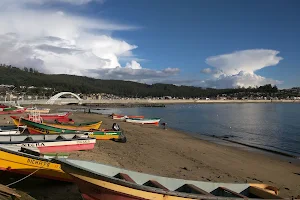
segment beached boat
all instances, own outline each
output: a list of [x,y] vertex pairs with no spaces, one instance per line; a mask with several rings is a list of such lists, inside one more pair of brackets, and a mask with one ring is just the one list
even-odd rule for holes
[[16,110],[12,110],[0,111],[0,115],[11,114],[19,114],[25,112],[25,109],[14,109]]
[[13,145],[25,147],[35,147],[42,153],[69,152],[83,150],[88,150],[93,149],[97,139],[90,138],[83,134],[61,134],[47,135],[41,134],[43,135],[0,135],[0,145]]
[[25,112],[34,112],[45,113],[49,113],[50,109],[48,108],[39,108],[33,107],[31,108],[27,108]]
[[3,104],[0,104],[0,108],[6,108],[9,107]]
[[66,181],[70,182],[72,181],[71,177],[62,171],[60,164],[55,163],[51,162],[47,159],[43,158],[39,156],[21,152],[17,150],[12,149],[3,147],[0,147],[0,170],[23,174],[27,175],[32,174],[32,176],[36,176],[55,180]]
[[[47,114],[41,113],[39,116],[45,120],[53,120],[63,118],[68,118],[71,113],[69,112],[64,112],[62,113],[49,113]],[[30,113],[26,116],[29,118],[33,116]]]
[[111,140],[119,142],[121,142],[125,143],[127,140],[125,136],[122,132],[123,131],[106,130],[101,130],[103,131],[98,131],[88,132],[87,134],[90,138],[94,138],[98,140]]
[[142,119],[128,118],[127,120],[126,118],[126,122],[134,123],[143,124],[153,124],[158,125],[160,120],[160,118],[154,118]]
[[73,133],[80,131],[88,131],[95,130],[99,129],[102,123],[102,121],[97,122],[93,122],[77,124],[70,124],[66,125],[62,124],[56,124],[40,123],[30,120],[24,118],[20,118],[15,116],[11,116],[15,125],[26,125],[28,128],[29,132],[33,134],[38,133],[48,134],[55,133],[64,133],[68,132]]
[[[82,131],[66,129],[63,129],[48,125],[27,120],[22,118],[21,122],[27,126],[27,128],[31,134],[48,134],[67,133],[65,134],[84,133],[85,135],[89,135],[89,137],[94,138],[98,140],[110,140],[122,142],[126,142],[126,138],[123,133],[119,131],[119,126],[117,126],[118,129],[108,130],[103,129],[103,130]],[[19,122],[19,119],[17,117],[11,116],[16,124],[20,123]],[[117,125],[115,124],[112,126],[114,127]]]
[[144,116],[134,116],[128,115],[130,116],[125,115],[113,114],[111,115],[112,117],[112,119],[119,119],[123,120],[128,118],[143,119],[144,119]]
[[10,130],[0,130],[0,136],[5,135],[20,135],[22,132],[18,129],[12,129]]
[[265,199],[279,199],[277,188],[265,184],[253,183],[225,183],[196,181],[170,178],[158,176],[136,172],[119,168],[98,163],[78,160],[64,159],[54,159],[57,163],[61,164],[62,170],[71,176],[81,192],[82,196],[85,200],[117,200],[115,199],[138,200],[146,199],[167,200],[218,199],[218,200],[227,199],[262,198]]

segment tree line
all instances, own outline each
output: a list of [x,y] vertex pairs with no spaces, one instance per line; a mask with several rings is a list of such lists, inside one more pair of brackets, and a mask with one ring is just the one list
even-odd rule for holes
[[159,97],[166,96],[190,98],[199,97],[213,97],[224,94],[231,95],[229,94],[243,93],[247,94],[252,93],[263,93],[271,95],[278,92],[278,88],[269,84],[260,87],[238,88],[221,89],[205,88],[190,86],[178,86],[170,84],[165,84],[157,83],[151,85],[129,81],[115,80],[104,80],[87,77],[61,74],[46,74],[40,73],[35,69],[25,67],[22,69],[9,65],[0,64],[0,84],[14,85],[15,87],[24,86],[28,87],[33,86],[39,87],[34,89],[34,92],[38,94],[41,93],[41,88],[45,87],[52,88],[55,92],[68,91],[85,94],[104,93],[112,94],[124,97]]

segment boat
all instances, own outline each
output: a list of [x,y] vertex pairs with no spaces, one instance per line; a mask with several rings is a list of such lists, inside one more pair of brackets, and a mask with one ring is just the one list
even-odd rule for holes
[[48,135],[42,134],[40,135],[0,135],[0,145],[14,145],[22,147],[34,147],[38,149],[42,153],[50,153],[69,152],[83,150],[88,150],[93,149],[97,139],[90,138],[83,134],[58,134]]
[[99,129],[102,123],[102,121],[97,122],[93,122],[77,124],[68,125],[60,124],[55,124],[41,123],[30,120],[24,118],[13,116],[11,116],[15,125],[19,126],[20,125],[26,125],[28,128],[29,132],[33,134],[38,133],[48,134],[57,133],[74,133],[80,131],[88,131],[95,130]]
[[26,109],[14,109],[16,110],[12,110],[0,111],[0,115],[13,114],[20,114],[26,111],[24,110]]
[[45,113],[49,113],[50,109],[48,108],[39,108],[33,107],[31,108],[27,108],[25,112],[34,112]]
[[[45,120],[52,120],[64,118],[68,118],[71,113],[69,112],[65,112],[61,113],[49,113],[47,114],[41,113],[40,116],[42,118]],[[27,116],[27,118],[29,118],[33,116],[29,113]]]
[[0,104],[0,108],[6,108],[9,107],[3,104]]
[[0,136],[5,135],[19,135],[23,133],[18,129],[12,129],[10,130],[0,130]]
[[53,134],[62,133],[71,134],[82,133],[89,136],[89,137],[94,138],[98,140],[111,140],[119,142],[126,142],[126,138],[123,133],[120,129],[118,125],[114,123],[113,126],[112,130],[104,130],[106,129],[98,130],[82,131],[66,129],[59,128],[52,126],[32,121],[22,118],[18,118],[14,116],[11,116],[14,121],[15,124],[20,124],[19,120],[20,121],[27,126],[28,131],[32,134]]
[[134,123],[143,124],[153,124],[158,125],[160,120],[160,118],[154,118],[142,119],[128,118],[127,120],[126,118],[126,122]]
[[118,199],[135,200],[148,200],[152,199],[159,200],[184,200],[201,199],[220,200],[253,198],[272,199],[280,199],[280,196],[278,196],[279,190],[275,187],[269,185],[258,183],[224,183],[188,180],[171,178],[136,172],[115,167],[98,163],[79,160],[65,159],[54,159],[54,161],[61,165],[62,170],[70,175],[82,194],[83,199],[88,200],[114,200]]
[[115,114],[110,115],[112,116],[112,119],[119,119],[123,120],[128,118],[143,119],[144,119],[144,116],[131,116],[123,115]]
[[[17,149],[13,149],[6,147],[0,146],[0,170],[5,171],[27,175],[31,174],[33,176],[41,177],[49,179],[62,181],[73,182],[70,176],[62,171],[60,164],[54,163],[38,155],[34,154],[25,153]],[[25,148],[20,148],[23,149]]]
[[98,140],[113,140],[113,141],[125,143],[127,140],[125,136],[122,131],[106,130],[100,130],[102,131],[97,131],[89,132],[85,133],[91,138],[94,138]]

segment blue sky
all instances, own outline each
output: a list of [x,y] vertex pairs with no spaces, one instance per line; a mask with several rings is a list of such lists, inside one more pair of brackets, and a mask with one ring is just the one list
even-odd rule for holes
[[[179,0],[132,0],[128,1],[118,0],[80,0],[76,1],[68,0],[28,0],[32,2],[23,1],[22,7],[12,5],[10,9],[18,9],[26,13],[38,16],[45,12],[45,20],[61,23],[61,26],[57,25],[57,32],[41,30],[39,35],[31,35],[32,40],[39,41],[41,37],[51,36],[67,41],[53,44],[48,41],[43,43],[38,42],[27,44],[31,48],[21,61],[30,64],[47,73],[63,73],[92,76],[97,78],[130,80],[149,83],[160,82],[222,88],[229,87],[262,85],[268,83],[276,84],[281,88],[300,86],[299,52],[300,18],[299,11],[300,1],[278,1],[274,0],[256,1],[245,1],[233,0],[229,1]],[[8,27],[7,31],[17,33],[19,42],[25,43],[22,30]],[[10,61],[9,55],[1,59]],[[64,30],[64,26],[69,28],[72,32]],[[63,65],[65,70],[61,70],[59,65]],[[72,21],[81,21],[74,25]],[[59,16],[52,15],[57,12]],[[31,24],[24,19],[25,23]]]

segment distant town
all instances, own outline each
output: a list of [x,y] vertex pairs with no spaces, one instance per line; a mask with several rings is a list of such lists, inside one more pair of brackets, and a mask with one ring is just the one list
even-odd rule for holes
[[[103,93],[83,94],[81,93],[77,95],[84,100],[162,100],[162,99],[166,100],[170,99],[171,100],[181,99],[185,100],[189,99],[190,100],[300,100],[300,87],[295,87],[288,89],[279,89],[275,92],[252,92],[247,89],[238,92],[230,93],[219,94],[214,96],[210,95],[206,96],[192,97],[194,98],[186,97],[163,96],[155,97],[139,97],[138,95],[135,97],[129,97],[119,96],[112,94]],[[0,101],[11,101],[34,100],[49,99],[54,95],[59,92],[52,88],[31,86],[19,86],[0,84]],[[67,95],[60,98],[70,98],[72,97]]]

